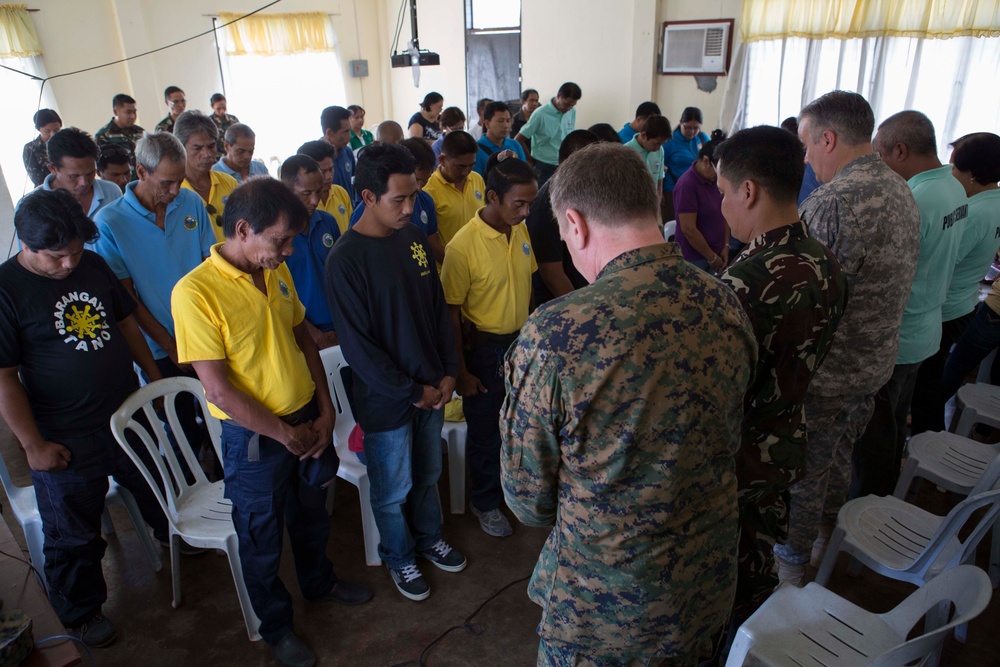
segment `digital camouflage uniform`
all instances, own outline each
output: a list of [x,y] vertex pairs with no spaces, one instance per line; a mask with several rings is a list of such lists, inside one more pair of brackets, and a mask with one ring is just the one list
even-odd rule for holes
[[47,149],[46,143],[42,141],[41,136],[37,136],[36,138],[26,144],[23,149],[22,157],[24,166],[29,178],[35,187],[39,186],[49,174],[48,166]]
[[239,123],[239,119],[235,116],[230,114],[226,114],[221,119],[214,113],[210,116],[218,128],[217,149],[216,155],[217,159],[223,157],[225,154],[224,137],[226,130],[234,124]]
[[174,126],[175,122],[173,118],[168,114],[168,116],[161,120],[154,128],[154,132],[162,132],[173,133]]
[[97,131],[93,138],[99,147],[108,144],[114,144],[120,146],[128,153],[132,180],[137,180],[135,153],[135,145],[145,132],[143,128],[137,125],[126,128],[121,128],[114,123],[113,118],[109,123]]
[[666,657],[691,662],[698,650],[726,622],[735,588],[737,537],[737,489],[735,461],[744,395],[757,355],[752,330],[735,294],[714,278],[685,263],[675,243],[629,250],[608,263],[594,283],[543,305],[529,317],[505,362],[507,395],[501,414],[503,490],[508,506],[524,524],[554,527],[538,559],[527,593],[541,608],[539,665],[608,656],[612,665],[632,658],[658,664]]
[[806,455],[806,428],[804,402],[809,383],[828,351],[847,300],[847,281],[831,251],[810,236],[802,221],[767,232],[752,240],[721,278],[734,289],[750,319],[760,351],[753,379],[744,398],[744,417],[741,443],[736,459],[740,514],[740,540],[737,591],[733,617],[742,623],[766,599],[777,584],[772,552],[775,541],[783,542],[787,534],[788,508],[788,487],[803,473]]
[[862,435],[872,412],[874,394],[891,377],[897,354],[900,321],[909,295],[919,249],[919,212],[908,185],[873,152],[847,163],[828,184],[821,186],[799,207],[800,216],[808,226],[810,235],[833,251],[847,280],[849,301],[826,359],[813,378],[806,397],[807,455],[805,474],[790,487],[789,533],[785,544],[775,545],[774,553],[787,563],[802,564],[809,562],[811,545],[821,521],[832,525],[847,496],[851,472],[851,454],[855,440]]

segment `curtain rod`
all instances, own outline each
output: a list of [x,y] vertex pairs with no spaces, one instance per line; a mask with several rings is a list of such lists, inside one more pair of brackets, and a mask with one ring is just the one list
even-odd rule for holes
[[[219,19],[219,14],[203,14],[201,16],[215,19]],[[327,12],[326,15],[329,16],[341,16],[344,14],[339,13],[335,13]],[[261,13],[260,16],[268,16],[268,13]],[[32,9],[28,11],[33,11]],[[36,11],[38,10],[33,10]]]

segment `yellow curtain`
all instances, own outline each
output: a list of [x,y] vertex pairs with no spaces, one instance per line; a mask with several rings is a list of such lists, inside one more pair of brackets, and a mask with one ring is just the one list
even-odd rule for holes
[[[286,55],[295,53],[333,51],[334,49],[330,33],[332,29],[327,14],[319,12],[310,13],[278,14],[259,14],[250,16],[224,28],[226,39],[226,50],[229,55]],[[239,18],[240,14],[223,13],[219,15],[220,23],[224,24]]]
[[37,35],[28,13],[26,5],[22,4],[0,4],[0,58],[16,57],[21,58],[41,55],[42,53]]
[[875,37],[944,38],[965,36],[986,37],[1000,37],[1000,0],[744,0],[741,23],[741,39],[745,42],[800,37],[812,39],[845,39]]

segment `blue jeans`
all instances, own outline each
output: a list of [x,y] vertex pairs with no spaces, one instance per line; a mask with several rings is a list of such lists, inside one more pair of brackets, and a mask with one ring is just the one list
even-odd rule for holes
[[[51,439],[70,450],[72,456],[67,469],[55,472],[31,472],[44,533],[45,576],[49,587],[49,600],[64,626],[73,628],[87,621],[100,610],[107,597],[107,589],[102,570],[101,562],[107,545],[101,536],[101,521],[108,489],[108,476],[112,475],[118,483],[132,493],[145,520],[153,528],[156,539],[166,540],[169,535],[167,520],[148,484],[114,438],[108,426],[87,436]],[[135,436],[130,436],[138,453],[145,454],[145,449]],[[145,421],[140,412],[135,418],[146,426]]]
[[415,562],[415,550],[427,550],[440,539],[442,517],[437,488],[442,466],[441,433],[444,414],[443,410],[419,410],[407,424],[391,431],[365,432],[363,441],[370,485],[371,503],[380,538],[378,550],[379,556],[390,568],[399,569]]
[[[260,633],[265,641],[273,645],[292,630],[292,599],[278,575],[283,545],[284,526],[286,521],[300,590],[306,599],[320,598],[332,590],[338,580],[326,552],[330,530],[330,521],[325,509],[326,488],[336,475],[339,462],[332,443],[319,458],[300,461],[279,442],[259,435],[229,420],[222,421],[222,443],[225,480],[225,496],[233,501],[232,520],[238,536],[243,576],[253,608],[261,622]],[[318,416],[314,401],[295,423],[311,420]],[[254,457],[255,440],[258,453]]]
[[946,401],[954,395],[963,383],[965,377],[987,356],[1000,345],[1000,316],[983,302],[977,308],[972,319],[958,340],[945,365],[941,381],[941,397]]

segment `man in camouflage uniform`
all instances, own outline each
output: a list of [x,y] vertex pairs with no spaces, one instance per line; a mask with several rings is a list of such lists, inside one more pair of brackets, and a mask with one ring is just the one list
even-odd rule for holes
[[135,145],[142,137],[146,130],[136,124],[137,118],[136,101],[131,97],[124,94],[118,94],[113,97],[113,117],[110,122],[97,131],[94,138],[99,147],[109,144],[119,145],[128,153],[131,170],[131,180],[137,180],[135,153]]
[[164,92],[164,101],[168,108],[168,115],[155,126],[155,132],[164,132],[173,133],[175,123],[179,117],[186,110],[186,98],[183,90],[176,86],[168,86]]
[[[775,546],[779,580],[801,586],[812,545],[822,521],[825,538],[848,494],[853,444],[864,431],[873,410],[875,393],[891,377],[897,354],[900,322],[910,291],[919,249],[919,212],[908,186],[872,151],[871,140],[875,117],[867,101],[856,93],[833,91],[813,101],[799,115],[799,136],[806,148],[806,162],[812,165],[819,180],[824,183],[800,206],[799,214],[809,227],[810,234],[832,250],[847,277],[849,301],[827,358],[810,383],[806,399],[807,449],[805,473],[790,489],[789,533],[786,543]],[[823,538],[815,544],[817,565],[826,542]]]
[[744,394],[757,356],[753,332],[735,294],[713,278],[686,263],[675,244],[664,244],[658,225],[659,210],[651,176],[639,155],[620,145],[601,143],[582,148],[563,163],[552,180],[552,206],[574,262],[591,284],[540,307],[528,319],[506,359],[507,396],[502,413],[502,481],[507,504],[524,524],[553,527],[529,586],[529,596],[542,607],[538,665],[692,664],[711,649],[710,640],[723,626],[732,602],[736,573],[737,519],[735,460]]
[[739,489],[740,537],[736,599],[731,627],[734,631],[759,607],[778,583],[773,573],[773,545],[787,535],[788,489],[805,467],[806,448],[805,395],[810,381],[828,351],[848,297],[846,279],[831,251],[809,236],[805,224],[798,219],[797,199],[804,171],[801,143],[788,132],[776,127],[758,127],[738,132],[716,150],[719,189],[723,195],[722,210],[735,238],[747,245],[722,278],[737,294],[753,326],[760,352],[753,380],[744,397],[744,418],[736,471]]

